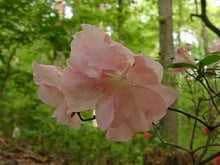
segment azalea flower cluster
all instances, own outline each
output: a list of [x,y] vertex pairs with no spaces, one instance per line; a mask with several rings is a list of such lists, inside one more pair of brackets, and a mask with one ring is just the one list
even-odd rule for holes
[[[191,57],[189,53],[191,50],[191,45],[189,44],[184,45],[186,46],[176,48],[174,52],[175,52],[175,56],[173,62],[174,63],[187,63],[195,66],[196,65],[196,61],[194,60],[192,56]],[[215,53],[220,52],[220,39],[219,39],[214,43],[215,44],[211,46],[209,52],[211,53]],[[187,69],[187,67],[179,67],[175,68],[172,68],[168,70],[174,73],[178,73],[176,72],[183,73],[184,73],[185,69]],[[220,67],[220,61],[218,61],[217,64],[218,67]]]
[[[173,63],[188,63],[194,65],[196,65],[196,61],[192,58],[193,57],[189,55],[189,51],[191,51],[191,47],[190,44],[186,44],[184,47],[180,47],[176,48],[174,52],[175,52],[175,57],[173,61]],[[176,72],[184,73],[184,70],[188,68],[186,67],[177,67],[179,68],[174,68],[170,69],[170,71],[175,73]]]
[[214,43],[215,44],[211,46],[210,51],[212,53],[216,52],[220,52],[220,39],[219,39]]
[[[210,51],[212,53],[220,52],[220,39],[219,39],[214,43],[215,44],[211,46]],[[218,61],[217,66],[220,67],[220,61]]]
[[176,100],[178,93],[177,91],[161,84],[163,74],[163,70],[162,66],[151,58],[140,55],[136,55],[128,49],[118,43],[111,40],[109,36],[97,28],[91,25],[83,25],[83,30],[77,33],[71,44],[71,53],[70,57],[67,61],[67,68],[63,69],[52,65],[45,65],[33,63],[34,82],[39,85],[38,96],[45,104],[56,108],[53,117],[56,117],[58,122],[76,128],[80,128],[81,121],[77,113],[90,109],[94,109],[98,126],[102,130],[106,131],[106,138],[115,141],[128,141],[139,132],[145,132],[151,128],[153,123],[157,123],[166,113],[167,108]]

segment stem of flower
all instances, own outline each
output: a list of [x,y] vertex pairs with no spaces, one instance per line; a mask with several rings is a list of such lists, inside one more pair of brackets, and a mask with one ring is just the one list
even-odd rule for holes
[[81,121],[90,121],[96,119],[96,116],[94,114],[92,118],[88,118],[86,119],[82,118],[81,113],[79,112],[77,112],[77,114],[79,117]]

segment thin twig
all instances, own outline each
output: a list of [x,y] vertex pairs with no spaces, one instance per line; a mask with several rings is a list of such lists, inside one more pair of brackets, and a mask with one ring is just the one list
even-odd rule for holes
[[[190,146],[190,150],[193,150],[193,147],[195,135],[197,124],[197,120],[195,120],[194,123],[191,137]],[[199,111],[200,105],[202,101],[200,98],[197,106],[196,109],[196,117],[198,117],[198,113]],[[190,153],[192,158],[193,164],[195,161],[194,154],[192,152]]]
[[220,37],[220,29],[219,29],[214,25],[212,24],[207,16],[206,11],[206,5],[207,7],[206,3],[206,0],[201,0],[201,14],[191,14],[191,21],[193,16],[196,17],[198,17],[202,19],[202,20],[208,28],[212,31],[217,35]]
[[[193,154],[202,149],[206,147],[206,145],[202,146],[201,146],[192,151]],[[220,144],[210,144],[209,147],[213,147],[220,146]]]
[[207,127],[209,128],[212,126],[210,126],[200,119],[190,114],[180,110],[174,108],[168,107],[168,111],[169,110],[173,111],[178,112],[185,115],[186,116],[194,119],[198,121]]
[[[213,95],[211,94],[209,90],[203,82],[201,79],[200,81],[199,81],[201,85],[205,88],[208,93],[210,97],[210,98],[213,98]],[[220,112],[214,100],[215,99],[210,99],[212,100],[211,101],[215,108],[218,113],[220,113]]]
[[203,77],[208,87],[208,89],[216,95],[218,95],[216,93],[211,87],[206,77],[204,75]]
[[213,99],[219,95],[213,95],[213,96],[209,98],[201,99],[201,101],[211,101],[209,100]]
[[204,164],[208,162],[218,156],[220,156],[220,151],[217,152],[213,154],[207,158],[200,162],[200,164]]
[[154,127],[159,138],[161,142],[162,143],[166,145],[169,145],[176,148],[183,150],[187,152],[189,152],[189,150],[181,146],[168,142],[164,141],[161,134],[160,130],[153,122],[153,127]]
[[195,165],[200,165],[201,163],[201,161],[207,152],[211,141],[212,136],[212,132],[208,132],[208,138],[207,138],[205,146],[201,154],[197,160],[196,161]]

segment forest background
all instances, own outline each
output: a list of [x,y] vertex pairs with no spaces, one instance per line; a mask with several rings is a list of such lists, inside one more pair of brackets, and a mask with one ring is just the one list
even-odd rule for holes
[[[19,143],[23,143],[31,145],[34,152],[39,153],[45,157],[45,162],[49,161],[48,155],[57,155],[50,158],[55,162],[60,162],[82,164],[109,164],[143,164],[145,153],[152,153],[157,148],[170,149],[169,145],[163,144],[154,129],[150,131],[150,137],[146,138],[140,133],[130,141],[126,143],[117,143],[106,140],[104,133],[94,126],[92,122],[84,122],[80,130],[75,130],[64,125],[57,124],[51,116],[53,109],[42,103],[37,96],[37,87],[33,81],[32,69],[31,64],[34,61],[44,64],[55,64],[61,66],[65,66],[65,60],[69,57],[70,49],[70,44],[75,33],[81,30],[81,24],[84,23],[95,25],[110,35],[113,40],[120,42],[137,54],[141,53],[147,56],[151,56],[158,61],[160,60],[159,49],[159,30],[158,20],[162,19],[158,16],[158,5],[156,0],[111,0],[107,1],[93,0],[68,0],[64,1],[44,0],[0,0],[0,84],[0,138],[8,140],[6,148]],[[208,51],[208,49],[219,37],[207,28],[200,18],[191,17],[191,14],[197,14],[201,12],[200,3],[195,0],[173,0],[173,34],[175,47],[182,46],[187,43],[191,44],[193,57],[196,59],[204,58]],[[195,100],[206,95],[203,90],[195,84],[194,80],[186,79],[184,75],[176,75],[175,78],[177,80],[173,86],[181,91],[175,107],[183,109],[189,113],[195,109]],[[193,128],[194,120],[178,115],[178,125],[176,125],[177,137],[176,141],[178,145],[185,147],[190,146],[190,138]],[[214,23],[216,27],[220,27],[219,14],[220,16],[220,4],[218,0],[207,0],[207,11],[209,19]],[[207,133],[203,125],[199,125],[194,144],[195,148],[206,142]],[[206,155],[214,153],[220,146],[211,148]],[[201,107],[201,118],[205,114],[206,104]],[[164,131],[163,136],[166,140],[166,131]],[[220,140],[219,132],[216,140]],[[92,113],[83,115],[89,117]],[[0,148],[1,151],[5,150]]]

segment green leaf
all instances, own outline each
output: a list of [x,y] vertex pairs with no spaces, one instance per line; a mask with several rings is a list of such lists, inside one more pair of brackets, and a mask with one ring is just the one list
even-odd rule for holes
[[171,63],[173,64],[169,64],[166,68],[177,68],[182,67],[195,68],[195,65],[188,63]]
[[215,55],[211,55],[206,57],[199,61],[198,65],[201,67],[212,64],[220,60],[220,55],[219,55],[213,54]]
[[214,52],[212,53],[208,53],[208,55],[220,55],[220,52]]

